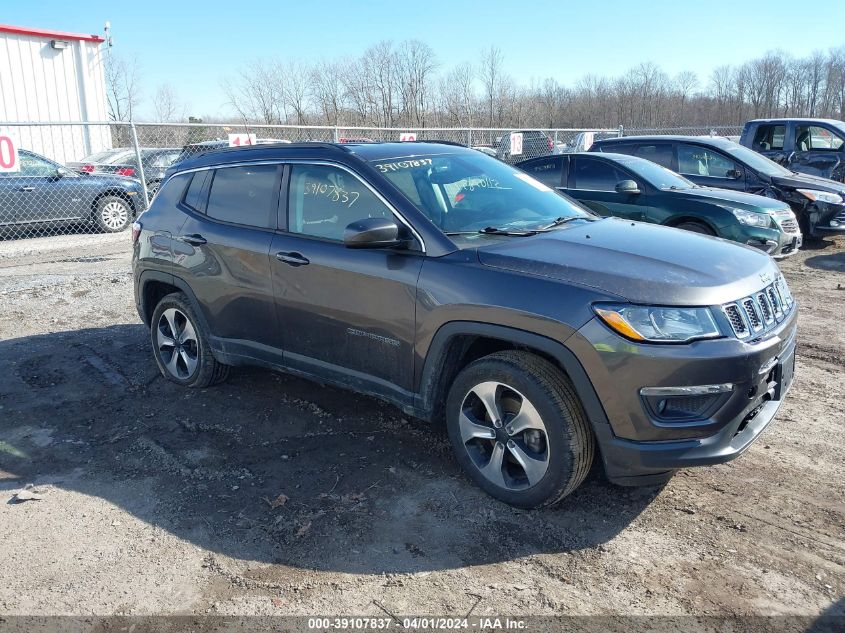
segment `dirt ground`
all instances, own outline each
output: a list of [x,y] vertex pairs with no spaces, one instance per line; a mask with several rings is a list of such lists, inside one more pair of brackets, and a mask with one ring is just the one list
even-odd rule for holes
[[[475,604],[474,614],[845,614],[845,414],[845,238],[816,243],[781,265],[801,308],[795,384],[775,423],[743,457],[727,465],[679,472],[664,488],[621,488],[608,484],[599,470],[556,510],[525,512],[499,504],[476,489],[458,470],[442,429],[427,427],[378,401],[263,370],[235,370],[227,384],[203,391],[185,390],[164,380],[155,369],[146,332],[133,309],[128,236],[79,235],[0,242],[0,501],[0,614],[371,614],[464,614]],[[43,499],[12,503],[13,495],[27,485]]]

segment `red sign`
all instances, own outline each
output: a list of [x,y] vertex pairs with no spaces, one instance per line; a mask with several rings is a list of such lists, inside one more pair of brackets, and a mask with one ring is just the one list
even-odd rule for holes
[[0,133],[0,172],[16,172],[20,171],[20,165],[18,153],[17,144],[11,136]]

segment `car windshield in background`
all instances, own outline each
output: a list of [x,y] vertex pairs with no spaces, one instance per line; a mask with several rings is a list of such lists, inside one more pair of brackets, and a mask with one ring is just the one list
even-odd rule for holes
[[622,165],[629,169],[656,188],[663,190],[674,189],[688,189],[697,187],[697,185],[676,173],[660,165],[644,159],[626,159],[628,158],[617,161]]
[[792,172],[777,163],[754,151],[738,144],[732,144],[721,148],[734,158],[744,163],[749,167],[758,172],[768,176],[790,176]]
[[479,232],[525,234],[565,224],[570,220],[593,220],[595,216],[575,202],[559,194],[530,176],[483,153],[384,159],[372,162],[376,169],[401,190],[431,221],[447,234],[478,234]]

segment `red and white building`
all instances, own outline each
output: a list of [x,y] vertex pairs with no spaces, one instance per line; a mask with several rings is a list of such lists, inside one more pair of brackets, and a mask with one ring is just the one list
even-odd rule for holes
[[108,126],[73,126],[67,125],[33,126],[8,126],[9,122],[55,123],[62,122],[102,122],[108,120],[108,115],[103,58],[104,38],[98,35],[80,34],[0,24],[0,127],[16,135],[20,146],[61,162],[74,160],[98,150],[111,147],[111,138]]

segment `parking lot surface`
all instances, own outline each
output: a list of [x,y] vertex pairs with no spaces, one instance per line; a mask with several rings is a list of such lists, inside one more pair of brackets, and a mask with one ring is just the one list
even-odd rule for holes
[[[0,614],[384,614],[463,615],[474,606],[473,614],[845,614],[845,461],[842,456],[845,390],[845,239],[818,241],[781,265],[801,308],[795,384],[775,422],[743,457],[722,466],[680,472],[663,488],[618,488],[607,483],[598,469],[559,508],[524,512],[492,501],[460,474],[443,429],[430,427],[379,401],[264,370],[238,369],[222,386],[194,392],[164,381],[153,363],[147,332],[134,311],[127,233],[112,235],[75,235],[0,242],[0,515]],[[37,499],[14,503],[14,494],[28,486]]]

